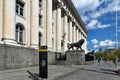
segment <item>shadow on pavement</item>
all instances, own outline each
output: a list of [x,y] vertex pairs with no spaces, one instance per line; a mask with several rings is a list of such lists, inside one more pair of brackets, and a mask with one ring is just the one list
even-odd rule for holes
[[114,72],[120,74],[120,69],[116,70],[106,69],[102,69],[100,70],[107,71]]
[[71,72],[65,74],[57,77],[51,80],[62,80],[67,77],[74,74],[75,73],[79,71],[80,71],[80,69],[76,69],[78,70],[75,70]]
[[80,70],[90,71],[99,73],[108,74],[119,76],[120,76],[120,73],[117,73],[117,71],[108,69],[100,69],[101,71],[89,69],[85,69],[83,68]]
[[26,71],[30,74],[29,75],[28,77],[33,80],[40,80],[39,74],[30,72],[29,70]]

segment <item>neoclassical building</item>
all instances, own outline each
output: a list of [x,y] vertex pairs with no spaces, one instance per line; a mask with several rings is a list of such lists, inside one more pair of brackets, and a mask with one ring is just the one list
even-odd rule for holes
[[47,45],[50,52],[62,52],[64,53],[67,49],[67,45],[70,43],[76,42],[81,39],[84,39],[85,41],[82,47],[85,51],[86,53],[86,45],[87,41],[86,40],[87,34],[87,30],[85,26],[73,4],[71,0],[0,0],[0,43],[2,44],[6,44],[10,45],[27,47],[32,48],[38,49],[38,46],[41,45]]

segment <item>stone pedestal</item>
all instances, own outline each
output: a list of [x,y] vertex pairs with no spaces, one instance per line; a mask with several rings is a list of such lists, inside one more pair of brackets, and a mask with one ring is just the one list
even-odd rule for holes
[[85,63],[85,52],[81,50],[74,50],[72,51],[67,51],[66,54],[66,63],[64,64],[69,65],[74,65],[72,64],[76,65],[80,65]]

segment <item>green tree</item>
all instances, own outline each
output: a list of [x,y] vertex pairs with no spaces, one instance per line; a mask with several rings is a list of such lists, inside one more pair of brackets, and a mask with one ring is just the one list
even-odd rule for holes
[[115,53],[119,58],[120,56],[120,48],[118,48],[115,52]]
[[104,56],[103,52],[99,51],[98,51],[96,55],[96,57],[97,59],[104,58]]
[[116,54],[114,53],[110,53],[112,54],[108,54],[106,57],[107,60],[115,60],[115,58]]

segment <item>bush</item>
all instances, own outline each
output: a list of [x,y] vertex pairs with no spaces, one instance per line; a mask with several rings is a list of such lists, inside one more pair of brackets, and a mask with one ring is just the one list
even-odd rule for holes
[[112,54],[108,54],[106,57],[107,60],[115,60],[116,56],[114,53],[110,53]]
[[115,53],[119,58],[120,56],[120,48],[118,48],[115,52]]

